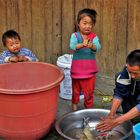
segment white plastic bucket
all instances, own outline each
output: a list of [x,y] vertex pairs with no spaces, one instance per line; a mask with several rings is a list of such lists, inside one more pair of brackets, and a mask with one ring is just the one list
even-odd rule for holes
[[[64,99],[71,100],[72,98],[72,82],[70,74],[70,71],[72,60],[73,55],[69,54],[65,54],[63,55],[59,57],[58,56],[57,62],[57,66],[61,68],[64,72],[65,77],[63,81],[61,82],[60,87],[60,94],[59,96]],[[80,95],[80,99],[83,99],[84,97],[84,95]]]

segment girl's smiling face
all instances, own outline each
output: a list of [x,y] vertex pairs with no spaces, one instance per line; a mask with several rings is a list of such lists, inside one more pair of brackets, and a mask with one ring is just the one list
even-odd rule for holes
[[82,18],[81,19],[78,25],[80,31],[83,35],[87,35],[92,32],[92,27],[93,29],[94,24],[91,18],[92,17],[86,16],[85,16]]
[[19,52],[21,47],[21,41],[17,38],[6,38],[6,42],[5,45],[10,52],[15,53],[15,54]]

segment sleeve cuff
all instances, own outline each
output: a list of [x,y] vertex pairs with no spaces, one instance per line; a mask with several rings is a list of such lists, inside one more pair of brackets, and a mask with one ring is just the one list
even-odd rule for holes
[[118,99],[122,101],[123,101],[123,98],[122,98],[118,96],[114,95],[113,98]]
[[5,58],[4,61],[6,63],[10,62],[9,61],[10,56],[9,56]]
[[139,104],[135,106],[137,107],[135,108],[137,108],[139,113],[140,113],[140,104]]
[[31,57],[28,56],[24,56],[31,62],[32,61]]

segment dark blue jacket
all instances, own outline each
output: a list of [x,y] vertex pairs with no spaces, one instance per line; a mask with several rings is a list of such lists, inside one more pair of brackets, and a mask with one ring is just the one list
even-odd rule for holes
[[[129,97],[127,96],[132,96],[132,97],[137,98],[138,104],[136,106],[139,112],[140,112],[140,81],[137,80],[137,81],[131,78],[130,74],[127,69],[127,67],[125,67],[116,77],[116,85],[114,91],[114,98],[119,98],[117,99],[124,100],[122,99]],[[135,95],[133,96],[131,95]]]

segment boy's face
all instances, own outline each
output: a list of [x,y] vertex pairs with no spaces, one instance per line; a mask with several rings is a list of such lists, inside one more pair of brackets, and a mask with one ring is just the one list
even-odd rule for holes
[[127,68],[130,74],[132,79],[140,80],[140,67],[137,65],[133,66],[127,65]]
[[5,45],[10,52],[14,53],[18,53],[20,51],[21,45],[21,41],[17,38],[7,38],[6,41]]

